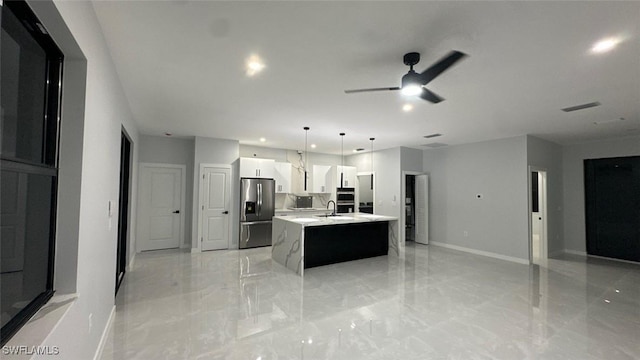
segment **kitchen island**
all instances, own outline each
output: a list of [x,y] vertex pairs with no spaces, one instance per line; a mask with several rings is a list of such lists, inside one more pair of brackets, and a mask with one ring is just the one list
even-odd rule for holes
[[398,255],[398,220],[394,217],[362,213],[351,213],[332,216],[273,216],[272,239],[272,259],[280,264],[302,276],[305,269],[335,263],[391,254]]

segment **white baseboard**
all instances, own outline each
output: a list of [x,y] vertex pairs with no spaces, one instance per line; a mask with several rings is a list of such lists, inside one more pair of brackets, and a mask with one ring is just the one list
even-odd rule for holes
[[191,248],[191,253],[199,253],[202,251],[198,248]]
[[94,356],[94,360],[98,360],[101,359],[102,355],[106,342],[107,339],[114,320],[116,307],[115,304],[112,308],[108,321],[105,327],[100,340],[98,347]]
[[499,259],[526,265],[529,265],[529,261],[525,259],[518,258],[485,251],[478,250],[460,246],[445,243],[434,241],[430,241],[430,244],[433,245],[451,249],[470,253]]
[[582,256],[587,256],[587,253],[583,251],[579,251],[567,249],[564,249],[564,252],[568,254]]

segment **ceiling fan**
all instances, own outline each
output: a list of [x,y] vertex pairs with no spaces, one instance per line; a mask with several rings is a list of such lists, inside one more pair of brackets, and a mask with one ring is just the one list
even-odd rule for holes
[[401,87],[392,87],[374,88],[345,90],[346,94],[366,92],[402,90],[402,93],[406,95],[417,95],[423,99],[433,103],[438,103],[445,99],[423,87],[439,75],[467,55],[458,51],[451,51],[449,54],[439,60],[421,73],[418,73],[413,70],[413,66],[417,64],[420,60],[420,54],[416,52],[412,52],[405,54],[403,58],[404,64],[410,66],[409,72],[402,77]]

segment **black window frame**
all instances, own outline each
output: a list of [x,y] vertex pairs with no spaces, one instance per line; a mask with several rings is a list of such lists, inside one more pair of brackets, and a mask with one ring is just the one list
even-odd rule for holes
[[22,327],[54,294],[55,242],[56,230],[58,176],[61,111],[63,69],[64,55],[27,3],[23,0],[5,0],[0,7],[0,17],[7,11],[11,11],[21,22],[24,27],[46,53],[45,95],[44,110],[42,122],[43,130],[41,159],[40,163],[0,153],[0,162],[2,170],[14,171],[27,174],[45,175],[51,177],[51,190],[49,240],[49,249],[47,269],[46,289],[36,297],[1,328],[0,335],[0,346],[4,346]]

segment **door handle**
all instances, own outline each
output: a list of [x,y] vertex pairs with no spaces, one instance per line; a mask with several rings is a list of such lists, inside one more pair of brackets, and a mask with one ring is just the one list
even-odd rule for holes
[[227,214],[230,212],[228,211],[223,211],[222,214]]
[[171,213],[178,214],[180,213],[180,210],[176,210]]

